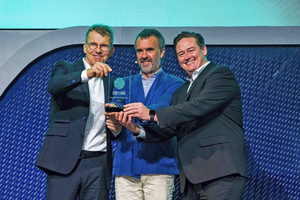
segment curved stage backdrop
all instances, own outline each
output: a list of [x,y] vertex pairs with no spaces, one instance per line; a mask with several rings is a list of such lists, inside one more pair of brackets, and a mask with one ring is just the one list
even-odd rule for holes
[[[277,200],[298,199],[300,195],[299,183],[300,159],[299,109],[300,77],[300,46],[222,46],[208,46],[208,60],[227,66],[233,70],[239,82],[242,92],[245,134],[247,143],[247,156],[249,177],[243,197],[244,200]],[[50,96],[45,89],[49,80],[54,63],[61,59],[71,62],[77,61],[83,56],[82,45],[72,45],[56,49],[46,53],[32,61],[20,74],[3,97],[0,103],[1,160],[0,173],[1,178],[0,199],[45,199],[46,177],[44,173],[34,166],[35,160],[40,149],[49,120],[49,104]],[[113,69],[132,70],[134,74],[138,72],[138,67],[135,63],[136,56],[132,45],[117,45],[115,53],[108,63]],[[166,53],[163,63],[163,68],[166,72],[182,78],[186,77],[185,72],[179,66],[172,46],[167,46]],[[182,199],[178,189],[178,179],[176,179],[176,189],[173,199]],[[111,190],[110,199],[114,199],[114,189]]]

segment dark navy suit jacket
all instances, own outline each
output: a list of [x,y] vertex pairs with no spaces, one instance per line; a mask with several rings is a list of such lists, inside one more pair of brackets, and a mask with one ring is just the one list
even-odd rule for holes
[[143,126],[147,132],[145,142],[150,142],[163,141],[176,135],[178,142],[178,150],[180,165],[180,174],[181,192],[183,192],[186,180],[186,177],[192,184],[200,183],[232,174],[240,174],[241,176],[248,177],[245,148],[245,141],[242,117],[241,92],[237,81],[232,71],[228,68],[223,66],[219,66],[212,62],[198,75],[188,92],[187,91],[190,82],[186,82],[184,85],[174,92],[171,106],[156,110],[159,125]]
[[[58,61],[53,68],[52,76],[47,88],[51,95],[50,110],[50,125],[45,135],[44,141],[37,159],[35,165],[47,173],[50,171],[56,172],[62,174],[68,174],[73,170],[78,160],[82,148],[84,135],[85,131],[86,121],[89,115],[90,98],[88,84],[88,83],[81,83],[81,73],[85,68],[82,59],[75,63],[71,63],[63,61]],[[111,167],[112,163],[111,154],[111,149],[110,134],[107,134],[107,156],[108,160],[107,165],[107,186],[110,190]],[[110,81],[108,77],[104,77],[104,88],[105,102],[108,102],[112,90],[113,84],[109,84]]]

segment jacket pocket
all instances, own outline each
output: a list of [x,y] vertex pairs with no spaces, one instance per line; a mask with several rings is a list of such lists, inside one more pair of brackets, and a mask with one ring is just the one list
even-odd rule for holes
[[226,143],[227,141],[227,140],[226,136],[220,135],[222,136],[214,136],[205,138],[201,138],[199,141],[200,146],[203,147],[209,146],[217,144]]
[[67,136],[69,132],[70,125],[71,119],[69,118],[61,118],[59,119],[55,119],[54,123],[50,127],[46,134],[46,136]]

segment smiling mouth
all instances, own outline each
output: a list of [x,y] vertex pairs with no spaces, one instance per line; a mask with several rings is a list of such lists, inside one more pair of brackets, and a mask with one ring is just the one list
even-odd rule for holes
[[193,61],[195,60],[191,61],[185,64],[187,64],[188,65],[196,61]]
[[153,62],[149,61],[143,61],[139,63],[142,64],[140,65],[147,66],[149,65]]

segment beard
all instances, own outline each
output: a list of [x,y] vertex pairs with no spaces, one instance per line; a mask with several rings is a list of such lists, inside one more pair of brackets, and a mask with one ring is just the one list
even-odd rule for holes
[[157,59],[154,61],[153,61],[150,59],[145,60],[145,61],[150,62],[151,62],[151,67],[150,65],[147,69],[142,67],[144,66],[140,63],[142,62],[139,62],[139,66],[141,70],[144,74],[150,74],[155,72],[159,69],[160,69],[161,60],[159,58]]

